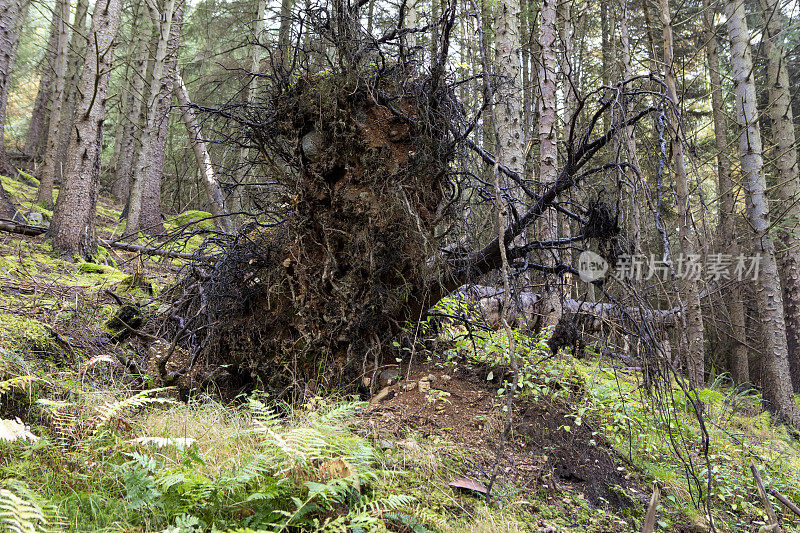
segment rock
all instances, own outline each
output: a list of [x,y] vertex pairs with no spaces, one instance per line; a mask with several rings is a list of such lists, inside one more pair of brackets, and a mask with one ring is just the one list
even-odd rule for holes
[[370,400],[370,404],[373,405],[384,401],[391,398],[394,394],[394,391],[391,390],[390,387],[384,387]]
[[398,369],[388,369],[381,372],[379,376],[379,386],[384,387],[396,384],[399,380],[400,377]]
[[432,382],[436,381],[436,376],[432,374],[427,375],[427,376],[420,378],[420,382]]
[[324,140],[321,134],[315,130],[314,130],[304,135],[301,141],[301,148],[303,153],[310,161],[315,162],[319,160],[322,150],[324,147]]
[[419,391],[424,394],[431,390],[431,386],[430,381],[420,381],[418,385]]
[[36,226],[43,227],[49,227],[51,223],[45,219],[43,214],[38,212],[28,212],[25,217],[29,224]]

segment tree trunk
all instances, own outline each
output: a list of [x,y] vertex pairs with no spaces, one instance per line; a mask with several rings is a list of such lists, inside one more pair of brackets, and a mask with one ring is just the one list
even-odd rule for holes
[[215,224],[220,231],[232,233],[234,228],[225,206],[224,197],[219,184],[216,178],[212,161],[204,140],[189,97],[188,92],[182,78],[177,74],[175,90],[179,104],[182,108],[182,117],[189,137],[189,141],[192,145],[199,171],[205,186],[211,212],[215,217]]
[[183,1],[179,0],[174,10],[168,41],[165,69],[159,87],[159,91],[155,105],[156,109],[157,123],[156,135],[151,138],[150,159],[142,191],[141,213],[139,219],[139,226],[141,230],[153,234],[164,232],[161,216],[161,189],[170,112],[174,86],[177,73],[177,56],[181,38],[183,11]]
[[[665,81],[670,102],[667,114],[670,124],[671,145],[674,162],[674,172],[680,244],[684,258],[695,255],[695,246],[687,177],[684,159],[681,128],[681,117],[677,110],[678,104],[674,66],[672,22],[668,0],[660,0],[660,9],[663,28]],[[704,384],[704,331],[700,298],[696,280],[687,279],[682,282],[683,303],[686,309],[685,313],[687,345],[684,351],[686,370],[690,383],[697,388]]]
[[[731,176],[731,163],[727,141],[728,124],[722,88],[716,29],[714,22],[715,12],[711,0],[704,0],[706,33],[706,56],[709,70],[717,163],[719,206],[718,250],[736,257],[740,252],[735,233],[735,201]],[[729,313],[730,327],[728,333],[730,345],[729,360],[732,379],[736,383],[746,383],[750,381],[744,317],[744,308],[740,285],[735,283],[726,291],[725,299]]]
[[[153,161],[154,152],[164,116],[158,113],[164,110],[159,108],[161,90],[169,74],[166,64],[168,57],[168,49],[176,0],[165,0],[162,4],[160,13],[153,6],[151,15],[152,23],[159,31],[159,35],[151,80],[150,95],[147,100],[147,118],[144,129],[141,135],[141,146],[133,179],[128,203],[127,220],[125,233],[134,239],[142,229],[149,232],[161,226],[160,216],[155,228],[151,228],[140,220],[144,209],[144,201],[145,187]],[[145,214],[148,219],[153,218]]]
[[[231,195],[231,209],[234,213],[232,224],[238,226],[245,208],[244,192],[251,166],[249,148],[245,145],[239,150],[239,162],[236,176],[236,184]],[[258,76],[261,72],[262,55],[260,46],[253,46],[252,50],[251,63],[251,78],[246,97],[248,102],[252,102],[258,93]],[[256,42],[261,42],[266,31],[266,11],[267,5],[266,0],[258,0],[254,23],[254,34]]]
[[56,170],[61,165],[57,159],[58,151],[58,133],[62,120],[62,107],[64,92],[67,61],[67,51],[68,39],[67,28],[70,7],[68,0],[57,0],[54,18],[57,22],[56,54],[53,62],[54,71],[53,75],[55,86],[52,95],[53,106],[51,111],[46,140],[46,152],[44,156],[44,163],[39,177],[40,183],[37,194],[37,203],[49,209],[53,207],[53,186]]
[[[551,186],[558,179],[557,138],[557,124],[556,105],[557,101],[556,82],[557,71],[556,48],[556,26],[557,4],[556,0],[543,0],[541,7],[541,17],[539,39],[541,50],[541,58],[538,79],[540,89],[539,106],[539,136],[540,146],[539,181],[546,187]],[[561,304],[560,285],[557,280],[553,286],[545,286],[543,291],[542,310],[544,325],[548,326],[557,324],[562,314]],[[539,238],[544,241],[554,240],[558,238],[558,220],[556,211],[551,209],[542,216]],[[559,262],[556,258],[545,257],[546,264],[555,264]]]
[[50,32],[44,58],[40,65],[40,79],[36,98],[30,121],[25,145],[23,149],[24,153],[33,156],[42,156],[46,148],[47,136],[49,128],[48,109],[55,100],[53,96],[53,89],[56,64],[56,55],[59,47],[60,23],[59,9],[56,5],[51,23]]
[[53,249],[88,257],[96,252],[95,215],[100,173],[103,126],[106,110],[106,102],[113,56],[113,46],[120,22],[122,5],[122,0],[100,0],[94,10],[86,57],[81,79],[75,117],[68,150],[69,157],[61,189],[56,204],[50,231],[53,238]]
[[770,120],[772,137],[771,155],[776,171],[775,184],[769,191],[779,207],[773,221],[780,228],[777,252],[783,285],[784,306],[790,367],[795,392],[800,392],[800,187],[795,134],[785,47],[786,36],[779,2],[775,0],[760,0],[766,25],[762,40],[767,58],[768,115]]
[[21,29],[27,14],[29,0],[0,0],[0,174],[13,174],[17,171],[9,162],[5,152],[4,131],[6,116],[6,110],[10,87],[11,77],[16,56]]
[[763,396],[768,408],[780,419],[800,429],[800,412],[794,399],[788,359],[788,352],[782,295],[773,241],[768,237],[769,223],[769,210],[766,198],[766,181],[763,168],[762,143],[758,120],[757,101],[751,53],[749,47],[749,34],[745,17],[744,0],[730,0],[727,4],[728,30],[731,43],[731,59],[735,88],[736,111],[737,121],[740,127],[739,145],[743,178],[747,194],[747,211],[752,231],[754,252],[761,255],[761,264],[756,285],[757,301],[763,326],[764,348],[764,360],[762,380]]
[[136,23],[132,28],[132,36],[136,36],[135,52],[136,56],[131,71],[132,80],[127,81],[130,85],[128,93],[128,101],[124,104],[128,110],[124,122],[119,157],[115,172],[115,177],[112,187],[112,195],[119,201],[128,199],[133,170],[136,162],[136,155],[139,150],[136,135],[140,127],[140,118],[145,97],[145,80],[147,69],[152,25],[145,19]]
[[58,152],[56,174],[56,179],[61,180],[66,169],[64,164],[67,160],[67,151],[75,119],[75,110],[79,96],[78,87],[81,80],[81,65],[83,64],[87,43],[86,25],[88,12],[88,0],[77,0],[76,7],[69,45],[66,80],[61,115],[61,122],[58,135]]

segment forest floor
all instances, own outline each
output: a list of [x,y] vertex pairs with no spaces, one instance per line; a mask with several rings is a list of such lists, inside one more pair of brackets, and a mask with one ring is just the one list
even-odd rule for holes
[[[514,397],[512,423],[505,433],[509,378],[505,332],[468,332],[459,325],[443,325],[436,340],[381,374],[381,392],[367,402],[353,397],[310,397],[294,406],[275,401],[256,391],[224,404],[212,389],[181,403],[168,388],[153,389],[135,379],[119,360],[132,360],[137,346],[111,340],[105,323],[119,307],[117,298],[145,307],[159,305],[158,294],[180,275],[181,262],[103,249],[93,264],[57,256],[44,238],[0,233],[0,432],[22,438],[0,442],[0,528],[29,531],[476,531],[592,532],[639,531],[654,487],[662,492],[655,531],[708,531],[710,517],[697,505],[698,485],[712,487],[709,505],[717,531],[768,531],[768,520],[748,467],[754,462],[766,485],[800,504],[800,442],[763,412],[758,392],[727,389],[719,379],[700,392],[710,443],[707,462],[699,441],[700,429],[685,395],[677,388],[658,401],[645,394],[639,372],[592,354],[582,361],[565,354],[550,358],[546,334],[536,338],[516,330],[521,388]],[[25,212],[51,213],[32,204],[36,184],[2,178],[3,185]],[[119,207],[101,197],[98,224],[102,237],[120,236]],[[800,519],[771,498],[784,531],[800,531]],[[167,222],[168,229],[177,229],[203,214],[189,211]],[[493,478],[490,503],[483,495]]]

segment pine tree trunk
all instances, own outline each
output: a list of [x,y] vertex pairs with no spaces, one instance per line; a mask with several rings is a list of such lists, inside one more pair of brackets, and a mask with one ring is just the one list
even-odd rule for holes
[[51,106],[51,102],[55,101],[53,97],[53,90],[60,29],[59,8],[55,7],[53,16],[45,55],[40,65],[40,79],[36,98],[30,121],[25,145],[23,149],[24,153],[33,156],[43,156],[46,147],[49,124],[48,110]]
[[151,159],[143,185],[141,211],[139,222],[140,230],[153,234],[164,232],[161,216],[161,186],[164,168],[164,163],[171,104],[177,72],[177,58],[181,35],[183,18],[183,0],[179,0],[174,10],[168,41],[166,62],[156,102],[157,127],[155,136],[151,139],[152,145],[149,152]]
[[[234,214],[232,220],[234,225],[238,226],[245,208],[245,201],[244,192],[251,166],[249,149],[244,142],[244,146],[239,150],[239,161],[236,176],[236,185],[230,197],[231,205],[231,210]],[[251,64],[251,72],[252,78],[248,87],[246,96],[247,102],[252,102],[257,95],[259,86],[257,74],[261,74],[261,67],[262,55],[260,47],[256,46],[252,49]],[[258,0],[254,22],[254,33],[256,42],[261,42],[266,32],[266,11],[267,5],[266,0]]]
[[744,185],[747,192],[747,212],[752,232],[754,251],[762,257],[756,285],[757,302],[763,327],[764,345],[764,369],[761,379],[764,399],[768,408],[780,419],[800,429],[800,412],[794,398],[788,359],[788,351],[782,294],[773,241],[768,237],[769,225],[769,210],[766,197],[766,181],[763,168],[762,143],[758,121],[757,102],[751,53],[749,47],[749,34],[745,17],[744,0],[731,0],[727,3],[728,31],[731,43],[731,59],[735,88],[736,111],[737,121],[740,127],[739,146]]
[[62,109],[67,63],[67,53],[68,37],[67,28],[70,7],[68,0],[57,0],[54,18],[57,23],[56,53],[53,64],[54,70],[53,76],[55,84],[52,94],[53,105],[48,126],[49,130],[46,137],[47,141],[43,166],[39,177],[40,183],[37,194],[37,203],[50,209],[53,204],[53,187],[56,171],[61,163],[57,160],[58,150],[58,133],[62,120]]
[[[706,33],[706,53],[710,80],[717,163],[719,205],[718,252],[736,256],[740,253],[735,233],[735,211],[733,187],[731,176],[731,163],[727,139],[728,123],[722,89],[716,30],[714,23],[715,12],[711,0],[704,0]],[[746,383],[750,381],[744,317],[744,307],[739,284],[733,284],[725,295],[726,306],[729,312],[730,326],[728,332],[730,345],[729,354],[729,363],[734,383]]]
[[187,133],[194,152],[200,176],[205,187],[211,212],[215,217],[215,224],[220,231],[232,233],[234,227],[226,209],[223,194],[215,175],[213,164],[196,117],[186,88],[182,78],[178,74],[175,90],[182,114]]
[[94,9],[86,57],[81,77],[79,96],[68,151],[69,156],[61,189],[56,204],[50,230],[53,240],[53,249],[87,258],[96,252],[95,216],[100,173],[103,127],[106,110],[106,102],[113,56],[113,46],[121,18],[122,0],[99,0]]
[[12,174],[16,171],[7,159],[4,141],[4,132],[6,117],[6,109],[10,88],[11,76],[16,57],[19,38],[22,26],[26,17],[29,4],[29,0],[0,0],[0,174]]
[[772,134],[770,155],[775,167],[775,184],[769,191],[779,207],[779,222],[779,234],[777,252],[782,282],[790,368],[795,392],[800,392],[800,187],[795,134],[785,47],[786,36],[779,2],[775,0],[760,0],[766,25],[762,40],[767,60],[768,113]]
[[[539,42],[541,49],[541,60],[538,77],[540,90],[539,105],[539,138],[540,144],[539,181],[546,187],[554,183],[558,177],[557,140],[557,123],[556,106],[557,102],[556,79],[558,66],[556,56],[556,26],[557,0],[543,0],[541,4],[541,19],[539,31]],[[541,308],[545,326],[555,325],[562,315],[560,285],[557,281],[553,286],[544,286]],[[551,209],[543,215],[538,236],[543,241],[558,239],[558,220],[556,211]],[[558,261],[548,257],[548,262],[553,263]],[[499,130],[505,129],[501,123]]]
[[[672,21],[668,0],[660,0],[660,7],[663,29],[665,78],[668,96],[671,102],[670,108],[667,113],[671,127],[671,145],[674,161],[674,172],[680,245],[684,258],[695,256],[695,246],[687,176],[681,137],[681,118],[676,108],[678,104],[674,66]],[[691,384],[697,388],[704,384],[704,331],[700,298],[696,280],[686,279],[681,283],[686,325],[685,329],[686,335],[685,364],[687,374]]]
[[141,114],[145,97],[145,78],[148,66],[149,48],[152,26],[146,18],[132,27],[132,36],[136,35],[135,58],[131,71],[130,87],[127,95],[128,101],[124,104],[128,110],[124,123],[120,146],[119,157],[115,171],[116,175],[111,190],[113,196],[119,201],[128,199],[133,172],[136,161],[136,155],[139,150],[136,135],[139,131]]
[[[159,104],[163,86],[170,74],[167,69],[168,51],[176,0],[166,0],[162,3],[160,12],[152,9],[151,17],[153,25],[160,30],[151,78],[150,95],[147,100],[147,119],[141,135],[141,146],[129,196],[125,234],[134,239],[142,229],[148,232],[161,228],[160,215],[153,229],[141,219],[145,208],[145,189],[148,188],[148,194],[152,194],[152,184],[147,184],[151,168],[154,164],[155,153],[164,115],[164,111]],[[147,214],[144,218],[151,220],[151,215]]]
[[69,42],[66,81],[61,114],[61,122],[58,134],[58,156],[55,160],[59,162],[56,171],[56,179],[61,180],[65,171],[65,163],[67,159],[67,151],[75,119],[75,110],[79,96],[78,91],[87,44],[86,26],[88,13],[88,0],[77,0],[76,8]]

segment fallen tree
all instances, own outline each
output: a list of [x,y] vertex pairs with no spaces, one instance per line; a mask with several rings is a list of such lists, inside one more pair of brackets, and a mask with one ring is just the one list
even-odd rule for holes
[[[561,301],[565,314],[575,315],[582,314],[591,316],[601,320],[607,320],[619,323],[623,323],[635,319],[645,320],[663,327],[674,327],[679,321],[680,307],[665,310],[627,306],[606,302],[588,302],[566,298]],[[478,303],[488,324],[494,326],[499,325],[500,310],[504,297],[504,289],[480,285],[471,285],[460,288],[458,292]],[[516,324],[521,326],[525,324],[526,320],[537,313],[537,305],[540,300],[541,296],[535,293],[522,291],[512,295],[513,314]],[[590,328],[595,331],[599,329],[599,323]]]
[[[440,52],[429,72],[420,72],[418,64],[404,61],[403,44],[389,35],[377,40],[360,32],[356,17],[335,10],[316,21],[309,13],[310,25],[336,47],[336,54],[319,60],[334,65],[324,73],[273,71],[264,98],[237,108],[195,109],[228,121],[229,127],[218,141],[246,147],[272,182],[261,194],[260,212],[211,263],[196,263],[176,287],[166,292],[173,304],[158,320],[151,333],[192,351],[191,366],[182,370],[195,383],[213,380],[221,390],[236,391],[249,382],[278,396],[334,386],[351,386],[375,375],[391,350],[390,340],[408,324],[417,322],[443,297],[501,267],[501,245],[511,261],[590,238],[614,252],[619,229],[613,220],[595,228],[579,214],[572,214],[585,229],[582,235],[561,241],[515,244],[517,238],[549,209],[558,208],[557,198],[595,174],[626,163],[588,167],[594,156],[618,134],[659,108],[643,107],[599,135],[594,132],[603,114],[610,111],[612,103],[598,97],[590,122],[581,128],[576,122],[588,100],[580,99],[566,146],[566,162],[556,182],[537,193],[528,188],[524,209],[510,222],[502,240],[473,235],[469,246],[454,245],[448,229],[459,220],[458,203],[464,187],[482,183],[478,177],[456,172],[453,157],[475,151],[483,161],[494,161],[493,156],[467,139],[476,122],[467,120],[443,74],[450,24],[442,27]],[[545,266],[528,261],[526,269],[551,277],[575,270],[567,264]],[[397,62],[385,62],[385,46],[400,47]],[[509,183],[525,184],[525,178],[503,168]],[[613,311],[596,305],[595,312],[609,314]],[[619,86],[622,92],[636,80],[628,80]],[[478,192],[493,200],[490,188]]]
[[[139,245],[118,241],[111,241],[103,239],[98,239],[99,244],[106,247],[147,255],[150,255],[189,260],[207,260],[210,258],[201,254],[175,251],[158,247],[151,247]],[[5,219],[0,219],[0,231],[4,231],[27,236],[36,236],[44,234],[49,230],[45,227],[37,226]]]

